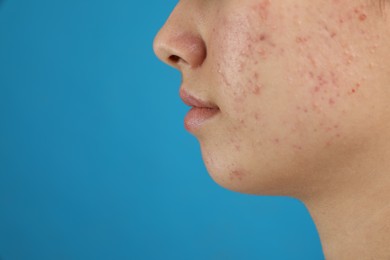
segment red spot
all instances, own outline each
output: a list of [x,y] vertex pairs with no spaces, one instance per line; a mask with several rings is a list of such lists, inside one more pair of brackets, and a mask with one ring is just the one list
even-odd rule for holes
[[258,121],[260,120],[260,115],[257,113],[255,113],[254,116],[255,120]]
[[259,4],[257,8],[258,8],[258,11],[260,16],[263,21],[267,20],[267,19],[269,15],[269,10],[268,10],[270,6],[270,2],[269,0],[265,0],[263,1]]
[[268,37],[264,34],[261,34],[259,37],[260,41],[265,41],[267,38]]
[[307,58],[309,59],[309,60],[313,68],[316,68],[317,66],[317,64],[313,57],[310,55],[309,54]]
[[352,89],[352,93],[356,93],[356,90],[354,89]]
[[302,150],[303,149],[302,146],[298,145],[292,145],[293,148],[297,150]]
[[308,40],[308,38],[303,36],[300,36],[296,37],[296,42],[302,44],[307,42]]
[[319,85],[322,86],[323,86],[328,83],[326,79],[325,81],[324,75],[320,74],[322,75],[318,75],[317,78],[319,82]]
[[368,16],[364,14],[360,14],[359,16],[359,20],[361,21],[365,21],[367,17]]
[[231,172],[230,175],[230,180],[232,180],[237,179],[241,181],[245,176],[246,175],[242,172],[237,170],[235,170]]
[[261,88],[259,86],[255,86],[252,92],[254,93],[252,94],[259,95],[260,93]]
[[335,104],[335,100],[331,98],[329,100],[329,104],[331,105]]

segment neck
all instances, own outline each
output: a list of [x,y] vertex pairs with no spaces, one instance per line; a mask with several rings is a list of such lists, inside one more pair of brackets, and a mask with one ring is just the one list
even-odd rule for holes
[[[359,190],[354,191],[349,194],[344,194],[338,200],[336,195],[334,198],[321,201],[307,201],[305,203],[309,210],[318,229],[326,259],[390,259],[390,197],[387,191],[383,191],[383,194],[372,194],[361,192],[359,195]],[[343,203],[338,202],[344,199]],[[363,197],[363,193],[368,195]],[[386,188],[389,190],[390,186]]]
[[[326,259],[390,259],[390,164],[378,158],[386,159],[390,157],[385,156],[389,152],[383,152],[379,156],[374,156],[361,158],[353,163],[354,167],[345,167],[341,173],[340,170],[336,176],[342,176],[326,188],[326,192],[324,191],[314,196],[308,196],[301,199],[307,207],[317,227],[321,240]],[[335,177],[335,170],[331,173]],[[358,162],[364,162],[364,165]]]

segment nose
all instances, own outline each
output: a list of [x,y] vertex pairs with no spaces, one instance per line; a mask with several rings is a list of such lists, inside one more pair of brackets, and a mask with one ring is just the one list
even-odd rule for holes
[[165,24],[158,33],[155,38],[153,46],[154,51],[158,58],[165,63],[182,71],[186,69],[193,69],[201,66],[206,58],[207,54],[205,43],[201,37],[199,28],[200,24],[195,6],[189,6],[196,0],[191,0],[189,1],[180,1],[171,14]]

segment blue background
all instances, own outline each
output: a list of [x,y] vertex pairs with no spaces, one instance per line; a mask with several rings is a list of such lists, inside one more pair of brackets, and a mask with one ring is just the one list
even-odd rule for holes
[[61,1],[55,0],[0,0],[0,260],[108,259],[323,259],[320,242],[313,223],[305,207],[299,202],[290,198],[261,197],[238,194],[223,189],[212,181],[204,168],[196,139],[184,130],[183,118],[187,110],[178,97],[180,73],[159,62],[151,50],[154,36],[177,2],[170,0],[137,1],[121,0],[110,1],[94,0]]

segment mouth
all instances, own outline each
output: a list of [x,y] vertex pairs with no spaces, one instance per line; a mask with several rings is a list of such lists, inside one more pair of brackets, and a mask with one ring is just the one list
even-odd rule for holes
[[200,99],[195,97],[187,92],[182,88],[180,90],[180,96],[183,102],[187,105],[191,107],[190,111],[187,114],[184,120],[184,123],[186,130],[193,133],[202,126],[210,119],[219,113],[220,111],[219,107],[212,103],[207,101],[204,101]]

